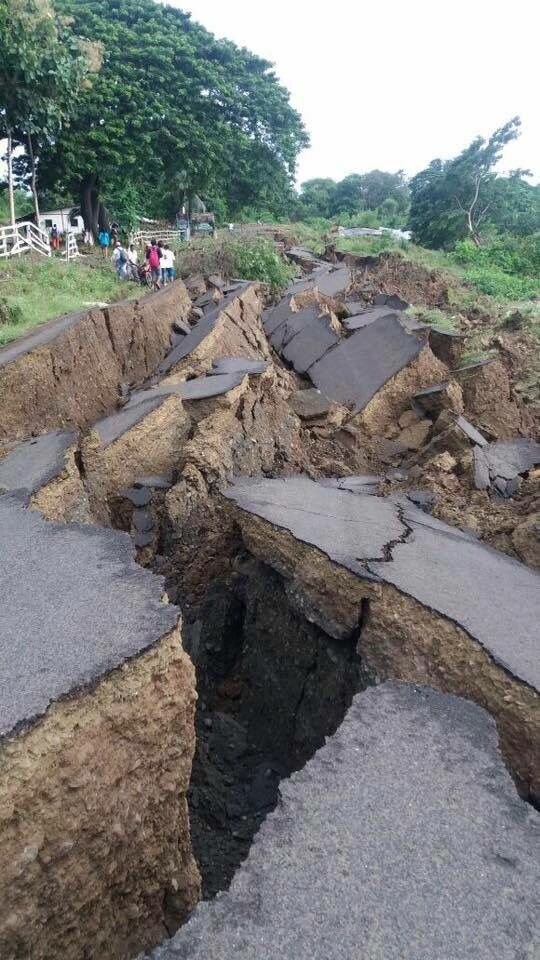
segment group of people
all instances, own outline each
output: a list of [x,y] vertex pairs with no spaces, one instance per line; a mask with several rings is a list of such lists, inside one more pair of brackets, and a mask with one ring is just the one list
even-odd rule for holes
[[[175,254],[168,244],[153,239],[146,247],[143,261],[139,265],[139,257],[135,246],[131,244],[125,248],[120,241],[116,240],[113,248],[112,261],[119,279],[133,280],[156,289],[166,285],[174,280],[174,270]],[[107,251],[109,244],[109,236],[102,236],[106,231],[100,231],[98,242],[101,248]]]
[[160,241],[152,240],[151,243],[146,245],[145,254],[145,261],[150,272],[150,277],[152,285],[157,289],[174,280],[174,269],[175,255],[169,245]]

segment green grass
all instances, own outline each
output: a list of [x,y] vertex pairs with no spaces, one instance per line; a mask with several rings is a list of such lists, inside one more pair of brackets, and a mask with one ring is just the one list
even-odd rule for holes
[[540,281],[532,278],[509,274],[493,266],[479,266],[466,269],[464,275],[464,279],[476,287],[480,292],[490,296],[499,301],[512,301],[525,300],[540,295]]
[[445,330],[451,332],[457,332],[457,327],[453,318],[443,311],[438,308],[427,308],[423,306],[414,304],[408,309],[407,313],[417,318],[422,322],[433,326],[441,330]]
[[23,335],[36,325],[51,318],[80,309],[94,302],[107,302],[135,295],[141,291],[137,285],[119,282],[110,263],[98,264],[87,262],[82,258],[68,264],[58,259],[31,259],[28,255],[16,260],[2,261],[0,267],[0,344],[4,344]]

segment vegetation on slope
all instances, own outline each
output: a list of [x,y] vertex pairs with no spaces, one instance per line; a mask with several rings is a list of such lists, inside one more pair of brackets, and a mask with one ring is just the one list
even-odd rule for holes
[[109,263],[91,264],[80,259],[67,264],[59,259],[31,258],[27,256],[0,263],[0,344],[4,344],[28,332],[33,326],[47,320],[82,308],[96,302],[107,302],[140,293],[140,288],[133,284],[119,283]]

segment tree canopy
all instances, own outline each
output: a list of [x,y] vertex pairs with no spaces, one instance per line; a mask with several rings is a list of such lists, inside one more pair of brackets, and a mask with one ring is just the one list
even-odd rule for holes
[[410,223],[415,239],[425,246],[450,248],[460,239],[469,236],[476,244],[480,244],[480,233],[489,226],[497,230],[507,230],[517,233],[528,233],[540,229],[539,189],[531,186],[521,176],[527,171],[518,171],[509,177],[496,176],[495,167],[502,155],[505,145],[519,135],[520,119],[516,116],[486,139],[478,137],[456,157],[446,161],[437,158],[410,180],[411,201]]
[[327,218],[342,214],[353,216],[364,211],[379,211],[383,218],[400,220],[405,223],[408,207],[408,189],[402,170],[395,173],[377,170],[373,170],[362,174],[354,173],[337,182],[329,178],[316,178],[305,182],[301,185],[300,202],[300,210],[305,216]]
[[[11,149],[11,139],[24,143],[27,148],[32,170],[32,185],[35,193],[32,137],[37,133],[43,142],[57,135],[76,107],[80,93],[89,86],[89,75],[100,67],[100,46],[85,41],[75,35],[66,20],[56,14],[49,0],[3,0],[0,4],[0,113]],[[9,172],[11,175],[11,154],[9,154]]]
[[186,193],[227,197],[230,212],[247,203],[264,202],[290,192],[298,152],[309,142],[300,118],[290,105],[288,92],[279,84],[270,63],[228,41],[218,40],[182,10],[145,0],[53,0],[59,13],[70,17],[73,33],[101,43],[103,50],[103,65],[75,118],[53,142],[41,145],[40,179],[45,186],[80,194],[85,218],[95,229],[104,209],[99,205],[100,190],[107,198],[123,190],[128,182],[143,200],[149,194],[169,197],[181,178]]

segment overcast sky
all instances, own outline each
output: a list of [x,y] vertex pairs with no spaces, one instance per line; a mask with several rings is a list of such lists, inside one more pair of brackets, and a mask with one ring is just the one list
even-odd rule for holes
[[311,148],[300,155],[298,182],[320,175],[339,179],[349,173],[377,168],[394,171],[402,167],[410,176],[436,157],[448,157],[457,153],[477,135],[488,135],[517,113],[522,118],[522,136],[507,148],[501,166],[502,170],[523,167],[533,170],[535,180],[540,180],[539,64],[540,6],[536,0],[453,0],[444,4],[435,0],[342,0],[334,3],[322,0],[173,0],[172,4],[192,13],[193,17],[218,36],[224,36],[273,62],[281,82],[290,90],[292,103],[300,113],[311,136]]

